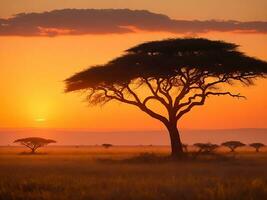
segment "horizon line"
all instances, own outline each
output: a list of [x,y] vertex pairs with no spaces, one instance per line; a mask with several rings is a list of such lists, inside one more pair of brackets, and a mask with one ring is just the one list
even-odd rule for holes
[[[135,130],[131,130],[133,129],[127,130],[112,130],[114,129],[108,130],[93,130],[89,128],[66,128],[58,127],[60,128],[46,127],[0,127],[0,131],[5,130],[26,130],[33,129],[38,130],[42,129],[45,130],[72,131],[78,131],[95,132],[99,133],[116,132],[120,133],[123,132],[154,132],[167,131],[164,129],[155,129],[147,130],[149,129],[141,130],[143,129]],[[256,130],[254,129],[260,130],[267,129],[267,127],[240,127],[238,128],[180,128],[180,130],[189,131],[203,131],[207,130],[212,131],[234,130]]]

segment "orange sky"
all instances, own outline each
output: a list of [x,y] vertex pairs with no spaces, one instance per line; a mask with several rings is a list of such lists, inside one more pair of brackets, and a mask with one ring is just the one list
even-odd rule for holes
[[[80,94],[64,94],[64,87],[63,80],[74,73],[91,65],[104,63],[121,54],[123,50],[141,42],[171,37],[184,36],[167,33],[156,33],[142,32],[133,34],[87,35],[81,36],[37,37],[0,36],[0,97],[1,101],[0,110],[0,127],[39,127],[62,128],[83,128],[91,130],[155,130],[163,128],[160,123],[144,114],[134,107],[117,103],[112,103],[102,107],[88,107]],[[263,8],[266,2],[258,0],[242,2],[237,0],[233,4],[226,0],[220,10],[214,11],[216,5],[212,1],[204,0],[202,5],[193,4],[192,1],[166,1],[156,1],[150,4],[143,1],[127,1],[128,5],[119,1],[43,1],[39,5],[34,1],[17,1],[8,2],[0,1],[0,17],[6,17],[18,12],[27,11],[43,11],[68,7],[87,8],[114,8],[127,7],[133,9],[146,9],[165,14],[176,19],[213,19],[258,20],[267,21],[267,15]],[[258,80],[256,86],[248,88],[234,88],[247,96],[248,100],[238,100],[227,97],[214,97],[209,99],[205,106],[196,108],[178,123],[180,127],[193,129],[200,128],[229,128],[252,127],[266,127],[267,112],[267,80]],[[198,36],[223,40],[236,43],[241,45],[241,50],[252,56],[267,60],[267,34],[214,33],[198,34]],[[237,5],[240,5],[240,9],[236,10]],[[224,12],[227,7],[229,12]]]

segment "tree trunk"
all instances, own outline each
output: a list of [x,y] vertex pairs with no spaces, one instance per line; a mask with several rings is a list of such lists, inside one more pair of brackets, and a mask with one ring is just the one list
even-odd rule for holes
[[31,154],[35,154],[35,150],[37,150],[35,148],[31,148]]
[[179,132],[177,126],[177,124],[175,123],[170,123],[167,127],[169,133],[171,145],[171,151],[172,149],[171,156],[176,157],[181,157],[183,155],[183,151],[182,144],[180,138]]

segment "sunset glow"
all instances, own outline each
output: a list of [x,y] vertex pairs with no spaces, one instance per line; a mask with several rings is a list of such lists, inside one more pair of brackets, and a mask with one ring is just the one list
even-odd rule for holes
[[47,120],[44,118],[36,118],[35,121],[38,122],[45,122]]
[[172,200],[176,199],[197,200],[267,200],[267,10],[267,0],[0,0],[0,200],[130,200]]
[[[69,30],[41,29],[46,34],[52,31],[65,35],[56,37],[36,36],[23,37],[19,36],[0,36],[0,59],[1,64],[0,75],[1,103],[0,127],[30,127],[35,126],[36,122],[45,123],[48,128],[81,128],[91,130],[159,130],[163,129],[161,124],[133,107],[113,102],[102,107],[89,107],[81,94],[65,94],[63,80],[74,73],[93,65],[106,63],[113,58],[123,54],[124,50],[141,42],[176,37],[194,36],[233,42],[240,45],[240,50],[251,56],[267,60],[267,51],[266,46],[267,34],[255,33],[220,32],[220,31],[190,34],[151,31],[147,30],[133,33],[113,34],[93,34],[69,35]],[[201,128],[205,129],[255,127],[259,128],[266,127],[267,105],[266,80],[258,80],[255,86],[249,88],[236,86],[232,89],[240,91],[247,96],[247,100],[236,100],[228,97],[210,98],[205,106],[194,110],[179,122],[179,127],[192,129]],[[59,3],[38,5],[34,3],[11,7],[10,3],[6,2],[0,9],[5,9],[1,17],[7,18],[16,13],[33,9],[40,12],[60,7]],[[193,12],[189,16],[183,12],[174,12],[173,7],[180,7],[172,1],[171,5],[163,7],[156,3],[151,11],[165,14],[173,19],[193,19],[210,20],[203,13]],[[241,12],[226,14],[219,12],[213,17],[226,20],[230,19],[244,21],[267,20],[266,12],[259,12],[255,10],[254,15],[246,15]],[[140,8],[142,1],[131,1],[130,9]],[[100,7],[97,1],[89,1],[88,6]],[[77,1],[77,7],[84,5],[83,1]],[[227,7],[227,2],[221,5]],[[184,3],[185,6],[193,3]],[[197,5],[191,8],[196,9]],[[210,123],[205,123],[208,119]]]

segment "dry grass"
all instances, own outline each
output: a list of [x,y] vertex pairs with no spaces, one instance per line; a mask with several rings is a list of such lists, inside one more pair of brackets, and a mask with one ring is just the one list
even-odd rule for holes
[[222,151],[219,156],[200,157],[194,160],[188,159],[177,161],[165,157],[168,153],[169,149],[166,147],[114,147],[107,149],[100,147],[50,147],[42,149],[38,155],[24,155],[18,154],[26,149],[11,147],[0,147],[0,200],[23,199],[54,200],[68,199],[119,200],[146,199],[157,200],[161,199],[180,200],[256,200],[267,199],[267,152],[256,154],[250,149],[240,149],[240,151],[235,157]]

